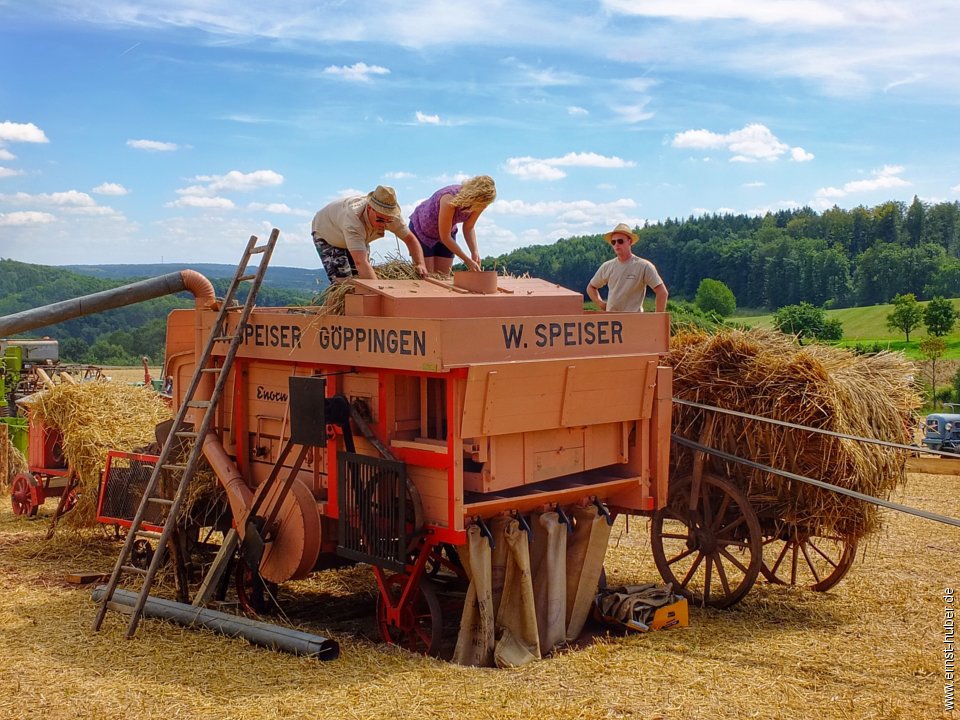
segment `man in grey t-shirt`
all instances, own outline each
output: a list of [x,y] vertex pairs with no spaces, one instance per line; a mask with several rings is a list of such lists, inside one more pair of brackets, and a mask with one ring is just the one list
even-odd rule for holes
[[[647,288],[652,288],[656,296],[656,312],[665,312],[668,295],[668,291],[652,262],[632,254],[632,246],[638,238],[625,223],[621,223],[604,236],[614,249],[616,257],[603,263],[593,277],[587,287],[587,295],[603,310],[613,312],[642,312]],[[607,299],[603,300],[600,296],[599,289],[607,286]]]

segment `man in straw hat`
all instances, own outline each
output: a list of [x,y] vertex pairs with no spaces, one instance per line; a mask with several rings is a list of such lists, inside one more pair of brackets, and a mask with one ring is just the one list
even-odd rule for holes
[[[652,288],[656,296],[656,312],[665,312],[668,292],[653,263],[633,254],[632,247],[638,238],[627,224],[621,223],[603,236],[614,250],[616,257],[603,263],[593,277],[587,287],[587,294],[598,306],[602,310],[613,312],[642,312],[647,288]],[[607,286],[607,298],[605,302],[600,296],[599,289]]]
[[427,274],[422,251],[418,240],[404,222],[394,189],[387,186],[378,186],[365,196],[355,196],[333,201],[316,213],[312,223],[312,237],[316,249],[331,283],[354,276],[366,279],[376,279],[377,275],[369,259],[369,244],[384,236],[387,229],[406,244],[416,272],[422,277]]

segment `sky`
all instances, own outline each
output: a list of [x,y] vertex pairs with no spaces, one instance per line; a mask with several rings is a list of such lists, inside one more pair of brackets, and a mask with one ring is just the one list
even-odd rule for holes
[[[818,0],[358,0],[258,2],[231,0],[0,0],[0,258],[47,265],[137,263],[238,263],[250,236],[281,230],[271,266],[321,267],[310,239],[310,219],[326,203],[385,184],[395,187],[405,216],[438,188],[483,173],[496,179],[498,197],[477,222],[477,238],[484,258],[566,237],[606,232],[619,222],[640,225],[710,213],[762,214],[783,209],[873,206],[889,200],[960,201],[960,6],[953,0],[874,1]],[[376,261],[407,252],[390,234],[370,247]]]

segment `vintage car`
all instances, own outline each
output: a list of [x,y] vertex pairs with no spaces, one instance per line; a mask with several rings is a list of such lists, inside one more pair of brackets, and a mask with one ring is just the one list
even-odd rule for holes
[[932,450],[960,454],[960,404],[945,403],[946,407],[953,412],[937,413],[927,415],[925,421],[925,432],[923,440],[923,444]]

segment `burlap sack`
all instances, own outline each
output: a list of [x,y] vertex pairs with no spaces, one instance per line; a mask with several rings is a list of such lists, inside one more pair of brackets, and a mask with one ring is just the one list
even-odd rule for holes
[[546,655],[566,639],[566,572],[567,526],[559,522],[559,516],[555,511],[533,516],[531,524],[534,540],[530,551],[536,613],[541,654]]
[[462,665],[479,666],[490,666],[493,662],[494,640],[495,636],[491,572],[491,551],[487,538],[482,535],[479,526],[472,526],[467,529],[468,544],[458,548],[459,554],[470,579],[461,619],[460,628],[452,660]]
[[566,609],[567,613],[566,639],[571,642],[579,636],[590,612],[596,593],[610,534],[611,529],[605,517],[599,514],[596,505],[575,508],[573,515],[575,523],[573,535],[568,544],[567,559]]
[[498,667],[516,667],[541,657],[530,562],[528,536],[516,520],[508,519],[501,536],[493,534],[498,543],[502,542],[507,548],[507,561],[502,593],[496,617],[497,637],[494,658]]

